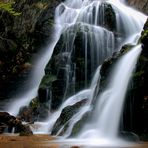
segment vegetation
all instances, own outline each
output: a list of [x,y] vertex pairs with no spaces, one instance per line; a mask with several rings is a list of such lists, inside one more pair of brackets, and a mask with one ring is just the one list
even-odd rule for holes
[[40,85],[42,85],[39,87],[44,88],[46,88],[49,84],[50,86],[50,82],[51,83],[56,80],[57,80],[57,77],[54,75],[45,75]]
[[13,4],[15,4],[14,0],[9,1],[5,2],[4,0],[0,0],[0,10],[4,10],[15,16],[17,16],[21,14],[21,13],[15,11],[13,7]]

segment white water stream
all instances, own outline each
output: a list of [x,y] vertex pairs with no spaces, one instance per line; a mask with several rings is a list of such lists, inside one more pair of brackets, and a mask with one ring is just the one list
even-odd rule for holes
[[34,68],[34,70],[30,79],[31,82],[29,84],[31,85],[27,87],[31,88],[29,90],[29,91],[21,93],[22,94],[17,93],[19,94],[13,98],[13,103],[9,104],[8,109],[7,107],[8,112],[15,116],[18,114],[19,110],[22,106],[29,105],[30,101],[37,96],[37,92],[42,78],[43,78],[45,71],[44,73],[44,68],[45,68],[48,62],[48,59],[50,59],[52,55],[54,48],[59,39],[61,32],[61,26],[58,25],[54,28],[55,30],[53,34],[53,38],[52,41],[44,53],[41,54],[41,58],[37,60],[37,62]]
[[114,69],[110,78],[110,81],[107,87],[97,99],[96,109],[93,116],[93,120],[86,126],[85,127],[80,137],[85,138],[96,138],[100,137],[113,138],[117,137],[121,113],[123,108],[124,100],[129,82],[130,79],[137,62],[137,58],[138,58],[141,52],[141,45],[138,45],[120,59]]

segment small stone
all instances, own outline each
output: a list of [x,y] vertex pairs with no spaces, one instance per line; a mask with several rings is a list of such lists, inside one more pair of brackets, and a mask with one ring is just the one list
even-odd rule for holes
[[73,146],[70,148],[81,148],[78,146]]

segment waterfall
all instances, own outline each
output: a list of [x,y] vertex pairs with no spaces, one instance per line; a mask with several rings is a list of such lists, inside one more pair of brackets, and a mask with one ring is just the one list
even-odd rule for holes
[[80,137],[85,138],[91,138],[91,136],[94,138],[103,137],[107,137],[112,138],[117,137],[120,118],[124,102],[124,100],[129,81],[131,77],[133,71],[136,65],[137,60],[141,52],[141,45],[137,45],[139,46],[134,47],[131,51],[124,55],[118,62],[114,69],[110,78],[110,81],[107,87],[97,99],[96,109],[94,113],[92,122],[89,123],[84,129]]
[[110,0],[109,2],[113,7],[116,13],[117,21],[116,20],[117,28],[117,32],[118,32],[124,35],[126,38],[124,42],[125,45],[127,43],[136,44],[138,40],[141,33],[141,26],[143,26],[143,20],[144,18],[139,11],[138,13],[137,11],[130,8],[121,3],[120,2],[120,1],[115,2],[114,0]]
[[[84,115],[86,113],[91,111],[92,107],[92,103],[96,92],[99,88],[100,72],[100,66],[104,61],[106,59],[112,56],[114,52],[119,51],[124,44],[129,44],[136,45],[147,17],[145,15],[130,8],[124,4],[123,0],[67,0],[61,3],[56,9],[55,18],[55,27],[53,35],[53,39],[44,53],[42,53],[42,58],[38,59],[31,80],[32,83],[30,91],[24,93],[17,97],[16,101],[10,106],[9,112],[14,115],[17,114],[21,106],[28,105],[32,98],[36,97],[40,82],[44,75],[44,70],[52,55],[56,46],[62,37],[63,41],[63,47],[60,52],[67,56],[67,62],[64,68],[66,74],[65,91],[63,97],[63,102],[56,111],[50,114],[49,118],[45,121],[40,129],[34,132],[41,132],[48,133],[52,132],[54,125],[60,116],[64,108],[68,106],[72,106],[81,101],[87,98],[87,103],[78,110],[76,114],[72,116],[70,120],[61,127],[57,133],[60,134],[67,124],[69,125],[64,137],[68,137],[71,133],[74,126]],[[107,136],[106,133],[110,137],[116,137],[117,133],[120,115],[128,83],[140,52],[140,46],[138,46],[121,58],[112,75],[110,84],[98,98],[97,106],[95,112],[93,120],[83,128],[80,138],[89,138],[89,134],[94,136],[94,138],[101,136]],[[76,92],[76,74],[77,64],[71,60],[75,52],[77,54],[83,51],[84,67],[84,86],[82,91]],[[78,34],[82,39],[81,41],[82,49],[76,49],[76,41]],[[73,89],[75,94],[67,98],[69,92],[69,86],[74,83]],[[96,71],[90,86],[89,87],[90,80],[95,72]],[[119,107],[113,107],[117,103]],[[124,77],[121,79],[121,74]]]
[[45,53],[41,53],[41,58],[37,60],[36,64],[33,71],[31,78],[28,80],[32,82],[28,83],[30,84],[30,86],[26,86],[30,89],[26,92],[21,92],[21,94],[17,93],[19,94],[13,98],[11,104],[8,105],[7,110],[10,113],[15,116],[18,114],[20,108],[25,105],[28,105],[32,99],[36,97],[40,82],[44,75],[44,69],[48,62],[48,61],[51,57],[55,46],[59,39],[61,30],[61,26],[57,25],[56,25],[54,29],[55,30],[53,34],[53,38],[51,39],[52,41],[46,50]]
[[[92,82],[89,88],[82,91],[81,91],[75,95],[69,98],[64,102],[63,103],[56,112],[55,112],[50,116],[49,117],[45,122],[44,124],[40,123],[41,126],[38,132],[38,129],[36,132],[36,130],[33,132],[40,133],[40,132],[42,128],[42,133],[51,133],[52,130],[54,125],[58,119],[60,117],[61,113],[65,107],[74,105],[75,104],[87,98],[89,99],[87,103],[78,112],[78,114],[74,115],[70,121],[69,120],[71,127],[70,125],[69,129],[68,129],[65,137],[68,137],[71,133],[72,129],[75,124],[74,123],[78,122],[85,113],[91,110],[91,105],[95,91],[96,87],[99,85],[100,77],[100,72],[101,66],[99,66],[96,71],[94,77],[93,76]],[[46,128],[45,126],[46,123]],[[72,121],[72,125],[71,123]],[[59,132],[60,134],[60,131]]]
[[[77,137],[73,138],[65,139],[63,139],[63,137],[67,137],[71,134],[74,124],[87,112],[92,110],[90,110],[92,103],[91,105],[92,98],[90,99],[91,101],[86,105],[88,106],[83,106],[81,110],[70,119],[70,125],[68,129],[62,138],[62,139],[55,140],[54,143],[59,143],[59,144],[71,146],[76,144],[80,146],[91,147],[99,147],[97,146],[106,147],[122,147],[120,146],[127,147],[134,147],[133,143],[130,143],[123,140],[118,137],[118,130],[121,113],[123,108],[124,100],[129,82],[136,65],[138,58],[142,50],[141,45],[137,45],[119,59],[114,68],[111,72],[110,80],[108,85],[104,91],[98,96],[97,97],[97,101],[96,105],[95,110],[92,115],[91,121],[87,122]],[[93,85],[95,80],[96,82],[96,76],[100,71],[100,66],[99,71],[97,71],[92,81]],[[58,131],[60,132],[56,134],[58,134],[62,131]],[[95,87],[97,86],[96,84]]]

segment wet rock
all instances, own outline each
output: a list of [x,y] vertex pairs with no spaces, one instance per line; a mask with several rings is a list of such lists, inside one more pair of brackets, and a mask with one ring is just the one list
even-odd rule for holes
[[50,112],[49,109],[49,102],[44,103],[40,104],[41,105],[37,108],[36,113],[37,111],[37,116],[35,116],[37,119],[37,121],[45,121],[46,118],[49,117]]
[[81,148],[78,146],[73,146],[70,148]]
[[19,113],[18,115],[21,120],[29,123],[33,123],[37,121],[44,121],[49,115],[49,101],[41,102],[40,102],[38,98],[35,98],[30,102],[29,106],[25,106],[21,108],[20,109]]
[[48,94],[49,96],[48,91],[48,89],[44,88],[40,88],[38,91],[38,99],[40,103],[43,103],[48,102],[49,98]]
[[[1,121],[0,119],[1,123],[12,124],[12,127],[15,123],[14,122],[16,118],[15,117],[10,115],[9,113],[5,112],[0,112],[0,117]],[[11,121],[12,121],[12,122],[11,123]]]
[[7,127],[10,132],[12,128],[15,128],[15,132],[20,133],[20,135],[23,135],[28,136],[33,134],[32,131],[31,131],[29,126],[23,125],[21,120],[15,117],[10,115],[9,113],[5,112],[0,112],[0,132],[3,133]]
[[29,136],[33,135],[33,134],[31,130],[29,125],[19,125],[17,129],[20,134],[20,136]]
[[122,131],[124,132],[121,132],[119,136],[125,140],[127,141],[134,142],[139,142],[140,140],[139,136],[134,133],[130,132]]
[[19,117],[20,117],[22,121],[29,122],[34,122],[33,115],[33,109],[29,107],[25,106],[26,107],[22,107],[19,112]]
[[[57,133],[59,134],[57,135],[63,135],[69,126],[70,119],[79,111],[80,107],[86,104],[87,103],[87,99],[83,98],[85,99],[71,106],[66,106],[68,107],[64,108],[59,118],[56,122],[54,126],[52,131],[52,135],[56,135]],[[61,130],[61,129],[63,126],[64,124],[64,128]],[[60,133],[58,133],[59,132],[60,130]]]
[[102,10],[103,8],[102,15],[104,11],[104,17],[105,15],[103,24],[99,24],[102,26],[110,30],[115,31],[116,31],[116,16],[114,11],[111,5],[104,2],[101,4]]
[[148,41],[147,43],[148,39],[148,18],[144,26],[144,29],[141,35],[140,42],[144,45],[142,47],[144,51],[143,52],[145,53],[143,53],[146,58],[148,55],[147,51],[148,47]]

